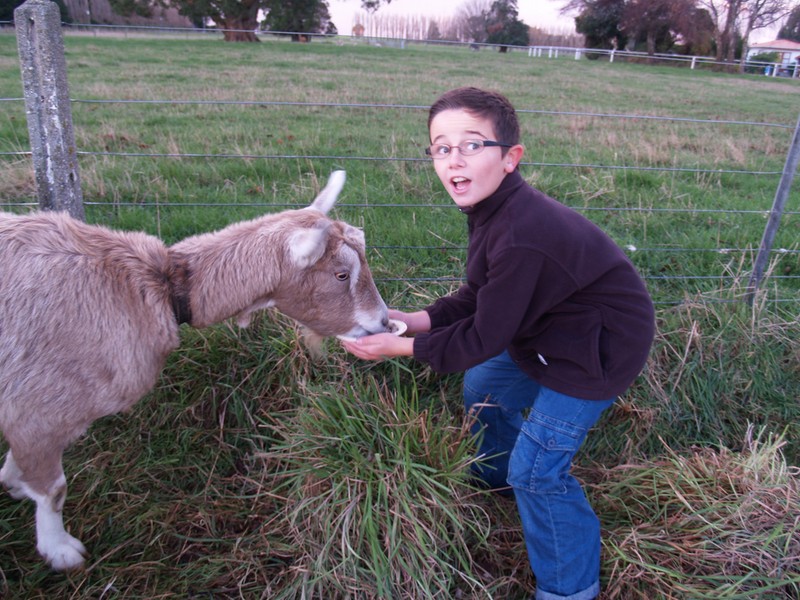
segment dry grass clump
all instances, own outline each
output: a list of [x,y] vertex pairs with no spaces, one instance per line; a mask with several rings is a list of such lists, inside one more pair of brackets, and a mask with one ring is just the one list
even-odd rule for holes
[[27,201],[34,202],[36,198],[36,190],[33,170],[31,162],[28,158],[18,160],[5,162],[3,168],[3,176],[0,180],[0,200],[12,202],[18,202]]
[[[800,465],[800,423],[796,417],[800,395],[800,339],[797,335],[800,320],[791,311],[767,310],[757,302],[752,307],[734,297],[734,302],[722,302],[695,296],[676,307],[659,312],[657,335],[648,365],[641,378],[615,409],[625,408],[634,417],[629,419],[617,414],[619,425],[629,427],[625,433],[634,449],[623,460],[635,460],[639,454],[656,457],[661,451],[661,438],[672,448],[685,448],[699,442],[737,448],[746,435],[748,424],[785,434],[784,454],[790,464]],[[734,296],[739,290],[727,290],[727,296]],[[604,461],[612,460],[615,453],[609,452]]]
[[700,598],[797,598],[800,591],[800,468],[787,466],[781,451],[784,442],[780,437],[764,435],[754,436],[750,427],[744,450],[739,452],[701,448],[679,454],[670,450],[665,458],[609,468],[595,466],[585,473],[600,518],[607,528],[604,540],[607,583],[604,597],[609,599]]

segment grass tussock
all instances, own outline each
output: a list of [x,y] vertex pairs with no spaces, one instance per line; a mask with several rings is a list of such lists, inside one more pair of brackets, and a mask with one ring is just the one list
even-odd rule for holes
[[783,452],[790,464],[800,465],[800,361],[799,316],[788,310],[770,310],[763,304],[763,295],[757,295],[752,305],[742,300],[743,288],[735,287],[709,295],[689,297],[681,305],[658,311],[656,339],[647,365],[639,379],[616,404],[587,443],[589,453],[609,466],[659,455],[665,446],[678,449],[699,445],[740,449],[750,426],[784,435]]
[[289,415],[273,415],[270,427],[276,440],[268,452],[260,455],[265,470],[274,473],[272,489],[286,501],[281,520],[295,553],[291,580],[279,598],[369,597],[406,599],[449,598],[481,587],[472,573],[471,551],[487,536],[487,516],[474,491],[465,482],[467,467],[473,460],[468,425],[453,421],[442,406],[423,406],[413,385],[401,382],[399,370],[385,378],[347,380],[340,390],[306,389],[304,406]]
[[716,598],[797,598],[800,587],[800,469],[788,466],[782,452],[785,442],[780,436],[757,433],[750,426],[741,452],[698,447],[682,454],[666,447],[664,458],[610,468],[594,465],[585,475],[593,481],[588,487],[601,519],[608,526],[604,542],[607,577],[606,598]]

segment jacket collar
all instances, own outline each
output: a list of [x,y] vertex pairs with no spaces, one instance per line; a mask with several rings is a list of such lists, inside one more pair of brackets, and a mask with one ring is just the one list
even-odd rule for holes
[[506,176],[496,190],[486,198],[475,205],[462,209],[462,212],[468,216],[468,220],[471,226],[480,226],[490,219],[495,212],[505,203],[512,194],[526,183],[517,169]]

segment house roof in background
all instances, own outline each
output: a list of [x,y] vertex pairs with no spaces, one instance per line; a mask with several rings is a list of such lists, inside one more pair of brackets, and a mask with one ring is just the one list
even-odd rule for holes
[[800,42],[796,42],[784,39],[780,39],[772,41],[751,44],[749,48],[769,49],[773,49],[787,51],[800,51]]

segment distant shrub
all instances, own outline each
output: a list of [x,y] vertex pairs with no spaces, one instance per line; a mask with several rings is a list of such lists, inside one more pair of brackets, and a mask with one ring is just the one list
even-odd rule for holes
[[761,53],[754,55],[748,59],[745,69],[747,73],[764,73],[767,67],[764,63],[778,63],[780,59],[778,52],[767,52],[765,53]]

